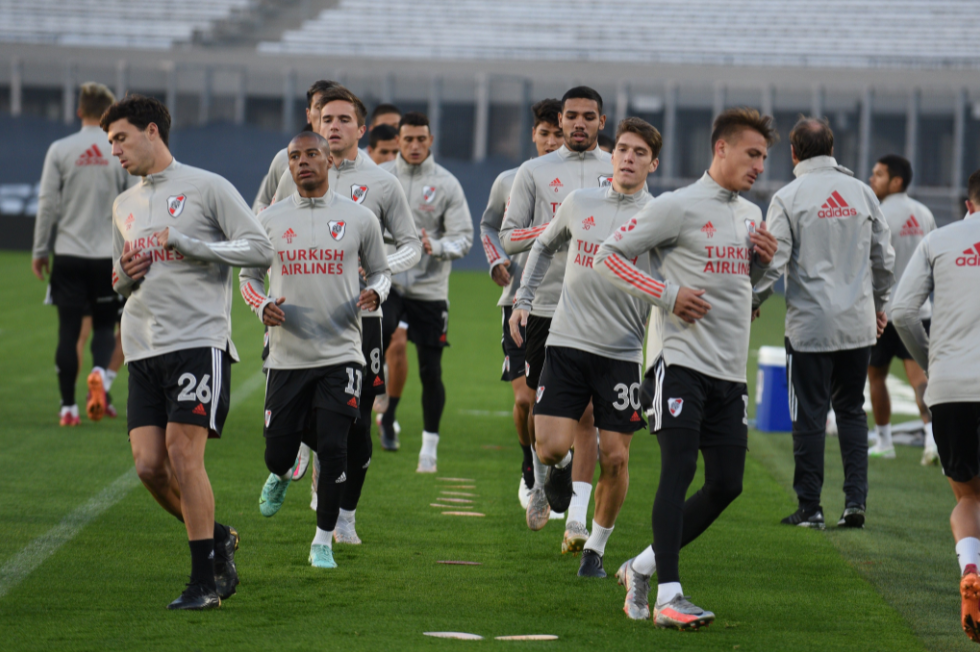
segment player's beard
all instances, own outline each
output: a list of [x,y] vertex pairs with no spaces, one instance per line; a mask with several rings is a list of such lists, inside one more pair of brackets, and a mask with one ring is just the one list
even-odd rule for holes
[[595,145],[598,134],[595,135],[595,136],[580,143],[570,142],[566,139],[565,145],[570,151],[579,152],[584,152],[590,150]]

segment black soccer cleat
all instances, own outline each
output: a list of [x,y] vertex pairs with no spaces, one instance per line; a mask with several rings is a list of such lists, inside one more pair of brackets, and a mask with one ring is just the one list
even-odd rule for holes
[[379,419],[377,422],[379,432],[380,442],[383,450],[391,452],[399,451],[400,447],[400,442],[397,434],[394,429],[390,429]]
[[780,523],[784,524],[821,530],[825,529],[825,523],[821,505],[811,510],[801,507],[791,515],[782,519]]
[[578,572],[579,577],[605,578],[607,575],[603,567],[602,560],[602,556],[594,550],[587,548],[583,550],[580,562],[580,568]]
[[837,524],[838,527],[859,529],[864,527],[865,519],[865,507],[861,505],[852,505],[846,507],[842,515]]
[[215,609],[221,606],[221,599],[216,591],[198,583],[190,583],[179,597],[167,606],[168,610],[200,610]]
[[235,552],[238,548],[240,538],[236,530],[230,526],[226,526],[229,534],[221,545],[216,545],[214,558],[215,582],[218,594],[223,601],[236,593],[239,580],[234,559]]
[[572,461],[562,469],[551,465],[547,470],[546,478],[543,489],[552,511],[560,513],[565,513],[570,505],[573,494],[572,467]]

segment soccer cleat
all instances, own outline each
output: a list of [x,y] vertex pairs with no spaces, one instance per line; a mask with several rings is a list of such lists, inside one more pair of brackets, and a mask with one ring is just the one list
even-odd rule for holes
[[167,606],[168,610],[200,610],[215,609],[221,606],[221,599],[216,591],[209,588],[201,584],[193,583],[187,585],[185,589],[179,597]]
[[971,640],[980,643],[980,580],[976,565],[970,564],[965,567],[960,583],[961,603],[961,622],[963,630]]
[[318,481],[320,470],[320,465],[318,455],[314,453],[312,454],[313,460],[313,470],[311,476],[311,496],[310,509],[315,512],[317,511],[318,503]]
[[549,515],[549,520],[555,520],[564,521],[566,518],[566,514],[562,512],[557,512],[552,509]]
[[886,447],[882,446],[880,441],[868,449],[868,458],[887,459],[896,459],[896,454],[894,445]]
[[551,512],[551,508],[545,495],[543,487],[535,487],[531,491],[526,512],[526,521],[529,528],[533,531],[541,530],[547,524]]
[[940,462],[937,448],[934,446],[926,446],[923,451],[921,459],[921,466],[937,466]]
[[865,507],[860,505],[847,506],[837,524],[838,527],[855,528],[863,528],[865,521]]
[[378,427],[381,445],[383,450],[393,452],[399,450],[400,446],[398,435],[400,429],[396,423],[392,433],[382,422],[382,415],[378,415],[376,422]]
[[589,536],[589,532],[585,524],[575,521],[570,521],[566,523],[566,527],[562,544],[562,554],[575,553],[582,551]]
[[521,507],[526,511],[530,495],[530,491],[523,475],[522,475],[519,481],[518,497]]
[[566,512],[570,504],[573,494],[572,465],[570,461],[563,469],[553,466],[548,467],[544,487],[544,491],[551,509],[558,512]]
[[333,536],[335,542],[339,544],[360,545],[363,543],[356,533],[355,524],[346,521],[342,519],[338,519]]
[[218,594],[223,601],[236,593],[236,588],[239,583],[237,568],[234,561],[234,555],[239,545],[240,538],[236,529],[227,525],[229,534],[220,549],[216,545],[214,558],[215,582]]
[[813,510],[807,510],[801,507],[791,515],[781,520],[781,523],[785,524],[822,530],[825,529],[825,523],[822,511],[822,507],[818,506]]
[[671,628],[681,630],[695,630],[710,625],[713,621],[716,615],[693,604],[679,592],[673,599],[664,604],[658,604],[654,607],[653,618],[655,626],[659,628]]
[[72,427],[80,425],[81,421],[79,416],[74,415],[70,412],[66,412],[60,416],[59,426],[65,426]]
[[420,454],[416,471],[418,473],[437,473],[437,462],[434,456]]
[[87,382],[89,392],[86,407],[88,418],[93,421],[99,421],[105,416],[107,403],[106,393],[104,389],[102,374],[98,371],[94,370],[88,375]]
[[308,469],[311,456],[311,449],[305,444],[301,444],[293,470],[292,477],[291,476],[292,481],[298,481],[304,477]]
[[280,480],[275,474],[270,473],[261,493],[259,504],[260,510],[263,516],[270,517],[275,515],[279,510],[283,504],[286,492],[291,481],[292,468],[284,480]]
[[333,556],[332,548],[324,544],[312,544],[308,561],[313,567],[320,568],[336,568],[337,566]]
[[605,578],[607,575],[603,567],[602,560],[602,556],[594,550],[590,549],[584,549],[580,561],[580,568],[578,572],[579,577]]
[[118,413],[116,409],[113,404],[109,402],[106,407],[106,416],[113,419],[118,417]]
[[643,575],[633,570],[633,562],[636,558],[631,558],[622,564],[615,574],[619,584],[626,589],[626,596],[623,610],[630,619],[637,620],[645,620],[651,617],[648,599],[650,588],[650,576]]

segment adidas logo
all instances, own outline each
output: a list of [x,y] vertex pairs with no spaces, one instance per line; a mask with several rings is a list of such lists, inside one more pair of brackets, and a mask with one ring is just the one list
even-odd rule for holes
[[835,189],[822,206],[818,214],[818,218],[848,217],[857,216],[857,211],[849,206],[842,196]]
[[338,484],[342,483],[346,481],[346,473],[342,472],[341,476],[337,479],[335,483]]
[[956,258],[955,263],[956,265],[961,267],[963,266],[976,267],[980,266],[980,243],[975,243],[972,248],[964,250],[962,256]]
[[199,403],[198,406],[193,409],[192,413],[198,415],[203,416],[207,416],[207,413],[202,403]]
[[630,419],[631,422],[639,422],[641,419],[637,411],[634,410],[633,414]]
[[911,215],[900,231],[900,237],[917,236],[923,236],[924,233],[920,225],[913,214]]
[[594,216],[590,216],[583,221],[582,226],[584,230],[588,230],[594,226],[595,224]]
[[352,397],[347,403],[348,406],[355,408],[359,407],[358,406],[356,397]]
[[93,165],[106,166],[109,162],[102,154],[97,145],[93,145],[84,152],[76,161],[75,166],[86,166]]
[[709,220],[700,230],[709,238],[713,237],[716,231],[716,229]]
[[374,381],[373,384],[374,387],[378,387],[383,385],[384,383],[380,376],[376,376]]
[[549,183],[549,187],[553,188],[556,193],[563,187],[563,185],[559,178],[555,178],[552,182]]
[[287,242],[287,243],[291,244],[293,238],[297,237],[294,231],[290,227],[282,236]]
[[124,225],[125,223],[126,230],[130,230],[135,220],[135,219],[132,213],[131,212],[125,220],[124,221]]

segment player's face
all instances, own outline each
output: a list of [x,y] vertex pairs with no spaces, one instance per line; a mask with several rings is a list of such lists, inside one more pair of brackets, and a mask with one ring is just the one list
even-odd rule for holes
[[376,148],[369,147],[368,150],[369,155],[376,164],[387,162],[395,159],[399,151],[399,147],[398,138],[385,141],[378,141]]
[[140,130],[124,118],[110,124],[107,134],[113,156],[118,158],[121,166],[132,176],[143,176],[153,167],[153,146],[150,139],[151,133],[156,134],[156,125],[151,123],[146,130]]
[[558,126],[547,122],[541,122],[532,130],[532,141],[536,148],[538,157],[555,151],[561,147],[562,143],[562,131]]
[[327,150],[321,147],[322,142],[309,137],[295,138],[289,145],[287,151],[290,172],[297,187],[309,191],[319,189],[322,185],[326,190],[328,168],[332,163],[333,158]]
[[648,175],[654,172],[660,160],[653,158],[651,147],[637,134],[628,131],[620,136],[612,153],[613,175],[614,188],[621,192],[633,192],[645,183]]
[[876,163],[869,179],[869,184],[879,201],[883,200],[889,195],[900,191],[901,181],[901,177],[891,177],[888,168],[881,163]]
[[398,130],[401,117],[398,113],[387,113],[379,116],[375,117],[370,126],[371,131],[372,130],[379,125],[388,125]]
[[416,165],[420,164],[428,157],[432,143],[432,137],[427,126],[423,126],[404,125],[400,128],[399,137],[399,146],[401,155],[409,164]]
[[322,93],[316,93],[312,99],[311,105],[307,108],[306,112],[307,122],[313,127],[313,131],[319,133],[320,124],[321,102],[323,95]]
[[330,150],[336,159],[347,158],[356,147],[359,140],[365,131],[364,125],[358,126],[355,108],[351,103],[341,100],[334,100],[320,107],[320,126],[319,133],[328,141]]
[[570,150],[579,152],[591,150],[595,145],[598,133],[605,126],[605,115],[600,115],[597,101],[581,98],[575,98],[565,101],[560,118],[561,122],[560,127],[564,136],[564,143]]
[[768,147],[765,137],[754,129],[744,128],[732,137],[731,142],[723,138],[716,143],[715,150],[715,157],[721,159],[722,173],[730,186],[725,186],[740,192],[750,190],[757,178],[764,170],[764,163],[768,154]]

